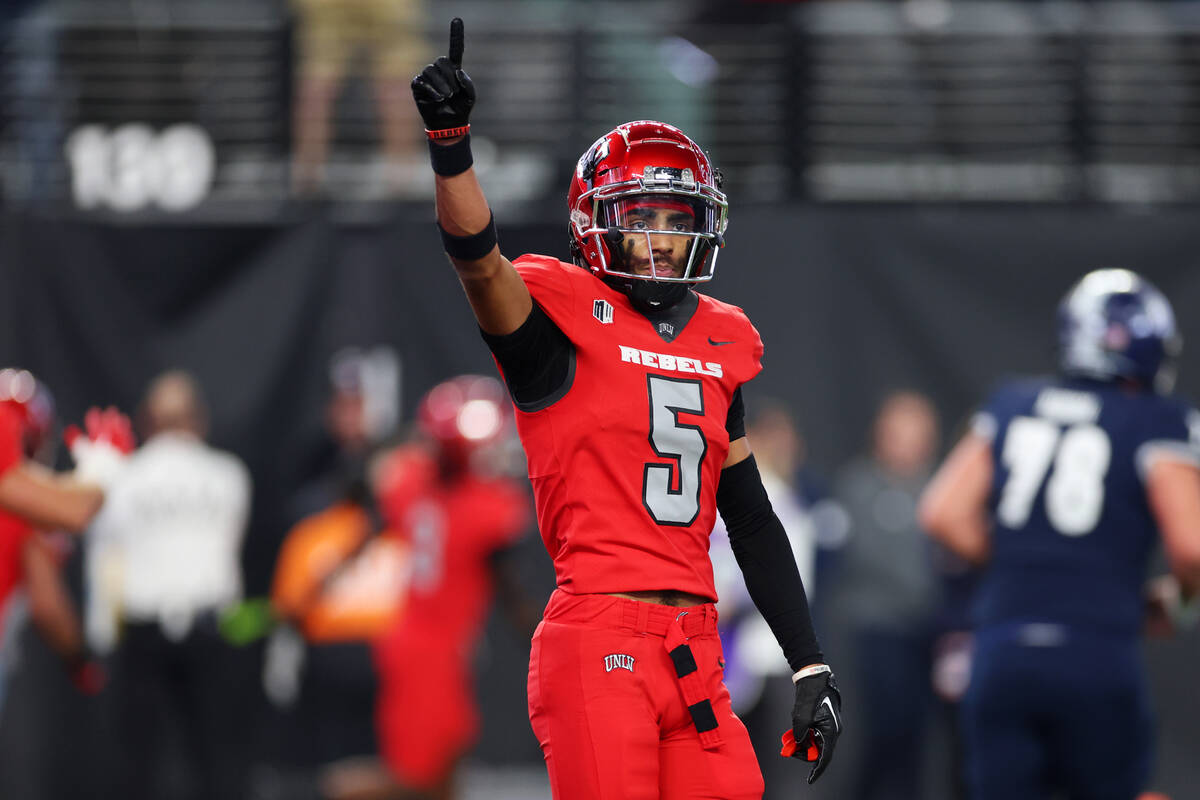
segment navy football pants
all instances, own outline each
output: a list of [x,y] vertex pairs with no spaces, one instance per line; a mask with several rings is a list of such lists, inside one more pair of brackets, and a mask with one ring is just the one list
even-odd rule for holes
[[963,705],[967,758],[967,776],[972,800],[1041,800],[1064,795],[1072,800],[1132,800],[1146,786],[1151,766],[1153,746],[1152,714],[1137,640],[1129,637],[1051,629],[1052,637],[1030,638],[1029,626],[983,630],[977,636],[971,683]]

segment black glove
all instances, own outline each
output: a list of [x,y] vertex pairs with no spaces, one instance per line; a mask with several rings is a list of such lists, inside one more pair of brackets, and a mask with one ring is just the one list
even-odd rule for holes
[[[463,21],[455,17],[450,23],[450,43],[448,56],[438,57],[435,62],[426,66],[411,82],[412,93],[427,130],[431,133],[431,138],[447,138],[464,134],[476,96],[472,81],[461,68],[464,48]],[[434,134],[445,130],[446,135],[439,137]]]
[[833,675],[830,671],[802,677],[796,684],[796,697],[792,715],[793,729],[784,734],[781,754],[815,763],[808,778],[809,785],[817,780],[831,761],[837,740],[842,731],[841,698]]

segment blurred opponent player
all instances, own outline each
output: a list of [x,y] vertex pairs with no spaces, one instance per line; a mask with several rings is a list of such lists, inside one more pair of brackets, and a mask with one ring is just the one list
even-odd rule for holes
[[1069,291],[1058,308],[1060,377],[1004,384],[985,404],[924,495],[920,513],[927,530],[959,554],[986,567],[976,594],[976,653],[964,713],[970,796],[976,800],[1041,800],[1052,797],[1129,800],[1147,787],[1152,757],[1151,708],[1138,646],[1147,607],[1144,581],[1149,557],[1160,539],[1184,600],[1200,590],[1200,414],[1169,394],[1179,342],[1172,310],[1164,296],[1134,272],[1111,269],[1088,273]]
[[[27,370],[7,368],[0,370],[0,655],[8,648],[3,647],[10,596],[22,581],[28,585],[32,617],[53,649],[66,661],[77,688],[90,691],[97,686],[98,676],[94,664],[86,658],[78,618],[62,584],[52,546],[38,531],[82,532],[100,507],[104,497],[103,487],[134,442],[128,420],[113,409],[88,411],[88,435],[72,434],[72,443],[78,466],[74,474],[57,474],[42,466],[38,457],[49,448],[54,429],[54,404],[47,389]],[[3,664],[0,658],[0,706],[3,701]]]
[[532,645],[528,689],[529,711],[556,798],[761,798],[764,782],[745,728],[732,711],[724,680],[708,544],[718,506],[752,597],[780,643],[795,675],[794,739],[784,751],[814,761],[810,782],[826,768],[841,728],[839,693],[813,630],[805,592],[785,531],[771,508],[744,433],[741,385],[760,372],[761,338],[741,310],[691,290],[711,277],[717,249],[724,243],[728,205],[708,156],[674,126],[652,121],[627,122],[597,140],[579,160],[567,194],[573,263],[531,254],[512,263],[500,253],[492,214],[472,166],[468,121],[477,93],[462,67],[463,25],[452,20],[449,51],[412,80],[413,94],[429,135],[438,221],[444,245],[516,406],[544,543],[554,562],[558,583]]
[[343,799],[395,797],[447,800],[455,796],[456,764],[476,740],[480,718],[473,695],[472,659],[494,591],[516,626],[528,637],[538,621],[536,606],[527,601],[509,555],[530,523],[529,502],[521,484],[489,467],[504,434],[511,432],[511,417],[502,385],[494,378],[467,374],[436,385],[420,402],[417,422],[423,441],[401,447],[384,457],[376,476],[378,502],[388,530],[397,532],[407,544],[411,568],[402,610],[395,625],[377,640],[375,655],[379,678],[376,719],[380,753],[391,774],[390,780],[369,780],[369,770],[334,769],[326,783],[326,794]]

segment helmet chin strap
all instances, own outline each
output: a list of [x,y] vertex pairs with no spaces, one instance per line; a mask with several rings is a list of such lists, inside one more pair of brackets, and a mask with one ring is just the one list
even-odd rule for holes
[[623,279],[613,276],[607,276],[604,281],[611,287],[627,296],[636,310],[645,315],[659,314],[670,309],[685,299],[691,286],[685,283],[665,282],[646,280]]

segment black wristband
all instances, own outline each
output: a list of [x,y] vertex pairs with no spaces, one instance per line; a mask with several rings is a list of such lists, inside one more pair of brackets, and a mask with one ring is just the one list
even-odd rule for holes
[[496,245],[498,241],[493,212],[490,216],[488,224],[479,232],[465,236],[458,236],[448,233],[441,225],[439,220],[437,224],[442,238],[445,252],[453,258],[466,261],[472,261],[481,259],[489,253]]
[[449,177],[463,173],[473,165],[473,158],[470,146],[470,137],[469,132],[458,141],[448,145],[440,144],[434,139],[428,139],[432,169],[440,176]]

